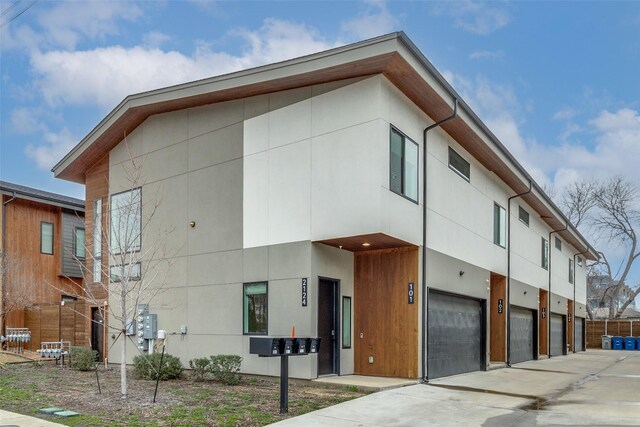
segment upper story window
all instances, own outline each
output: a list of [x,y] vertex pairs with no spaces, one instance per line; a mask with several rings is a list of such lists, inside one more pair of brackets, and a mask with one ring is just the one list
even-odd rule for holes
[[102,279],[102,267],[101,263],[102,245],[102,199],[97,199],[93,201],[93,252],[93,269],[92,273],[93,277],[93,283],[99,283]]
[[579,255],[577,258],[577,265],[581,267],[583,266],[583,261],[581,257]]
[[470,164],[466,160],[450,147],[449,148],[449,168],[454,171],[467,181],[470,181]]
[[74,231],[74,256],[79,259],[84,259],[86,255],[85,246],[85,228],[76,227]]
[[498,245],[502,247],[506,247],[506,214],[505,209],[496,203],[494,203],[494,239],[494,244]]
[[556,249],[561,250],[562,250],[562,242],[559,237],[556,236],[555,239],[555,245]]
[[243,334],[249,334],[266,335],[268,330],[268,299],[267,282],[258,282],[256,283],[245,283],[243,286]]
[[549,266],[549,245],[548,241],[544,238],[541,238],[541,264],[542,268],[548,270]]
[[111,196],[111,210],[110,221],[111,225],[110,244],[111,251],[115,254],[134,252],[141,250],[141,188],[136,188],[131,190],[116,194]]
[[573,284],[574,282],[574,267],[573,260],[571,259],[569,259],[569,268],[568,275],[569,283]]
[[418,158],[419,150],[417,144],[399,131],[392,127],[390,137],[390,190],[403,196],[417,203],[418,199]]
[[53,255],[54,226],[52,223],[44,222],[44,220],[41,224],[40,249],[41,254],[46,254]]
[[519,206],[519,220],[524,223],[528,228],[529,225],[529,214],[526,210],[521,207],[523,206]]
[[127,279],[127,281],[139,281],[141,278],[141,262],[136,262],[138,263],[110,266],[110,281],[116,283],[121,282],[123,277]]

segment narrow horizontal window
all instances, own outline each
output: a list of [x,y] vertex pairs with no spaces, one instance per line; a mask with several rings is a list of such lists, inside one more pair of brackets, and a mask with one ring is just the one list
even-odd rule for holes
[[529,225],[529,214],[526,210],[521,207],[523,206],[519,206],[519,217],[520,221],[524,223],[528,228]]
[[470,164],[461,156],[454,150],[449,146],[449,168],[453,170],[466,180],[470,182]]
[[138,263],[119,265],[111,266],[109,272],[110,270],[110,278],[111,282],[116,283],[121,282],[125,278],[127,282],[132,281],[139,281],[141,278],[141,265],[139,261]]

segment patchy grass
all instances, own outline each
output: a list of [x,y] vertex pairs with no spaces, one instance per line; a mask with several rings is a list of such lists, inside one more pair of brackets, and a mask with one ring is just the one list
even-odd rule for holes
[[[200,426],[204,425],[223,426],[261,426],[362,396],[367,393],[352,387],[334,387],[301,380],[291,380],[289,386],[289,414],[279,415],[279,378],[245,376],[237,386],[227,386],[212,381],[192,382],[185,373],[181,379],[160,383],[157,402],[153,404],[154,381],[136,380],[129,376],[129,398],[122,402],[119,391],[119,370],[113,367],[106,369],[100,368],[98,372],[103,394],[98,394],[95,372],[81,372],[49,363],[6,364],[0,371],[0,408],[39,417],[71,426]],[[80,413],[80,416],[64,419],[37,413],[40,408],[55,406]]]

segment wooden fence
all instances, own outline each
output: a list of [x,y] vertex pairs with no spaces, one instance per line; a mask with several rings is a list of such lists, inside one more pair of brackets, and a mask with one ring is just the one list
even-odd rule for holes
[[85,315],[85,304],[82,302],[65,302],[65,305],[57,304],[52,304],[42,305],[27,309],[24,313],[24,327],[31,329],[31,342],[24,347],[33,351],[40,348],[40,343],[63,340],[74,345],[89,347],[85,328],[87,321]]
[[586,342],[587,348],[598,349],[602,348],[602,335],[623,336],[621,337],[634,336],[640,336],[640,320],[636,319],[632,320],[627,319],[623,320],[586,320]]

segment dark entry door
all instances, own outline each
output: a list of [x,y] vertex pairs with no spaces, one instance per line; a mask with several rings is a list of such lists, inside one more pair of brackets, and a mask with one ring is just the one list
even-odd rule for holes
[[92,349],[98,352],[98,360],[102,361],[103,350],[104,332],[104,320],[100,311],[96,306],[91,309],[91,345]]
[[550,319],[551,324],[550,328],[551,336],[550,335],[551,343],[551,356],[557,356],[561,355],[566,354],[566,327],[565,316],[558,314],[552,313]]
[[452,375],[484,369],[485,359],[485,327],[484,304],[479,300],[432,291],[428,293],[428,308],[427,329],[428,333],[427,346],[428,377],[432,379]]
[[511,306],[510,313],[510,359],[511,363],[517,363],[535,359],[537,351],[537,343],[535,339],[538,335],[535,327],[537,315],[537,311],[519,307]]
[[318,336],[321,338],[320,349],[318,356],[318,375],[339,374],[338,347],[338,302],[339,288],[337,280],[323,279],[319,279],[318,294]]

